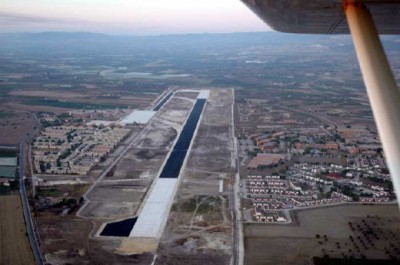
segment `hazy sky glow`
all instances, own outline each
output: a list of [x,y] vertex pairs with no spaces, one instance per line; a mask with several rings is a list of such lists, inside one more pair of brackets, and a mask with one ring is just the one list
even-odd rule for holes
[[0,32],[33,32],[55,30],[60,31],[64,30],[73,31],[87,31],[117,34],[132,34],[139,35],[220,32],[267,31],[268,27],[238,0],[0,0]]

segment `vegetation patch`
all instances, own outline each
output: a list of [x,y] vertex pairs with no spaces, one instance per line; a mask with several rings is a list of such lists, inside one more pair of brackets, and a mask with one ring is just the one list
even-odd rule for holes
[[13,157],[17,156],[17,152],[12,150],[0,150],[0,157]]
[[374,259],[354,259],[346,258],[348,259],[332,258],[328,258],[326,257],[322,258],[318,257],[314,257],[313,260],[313,264],[316,265],[392,265],[399,264],[399,261],[395,260]]
[[96,103],[74,102],[70,102],[57,100],[49,99],[42,99],[34,98],[32,99],[27,99],[23,101],[24,104],[31,105],[38,105],[43,106],[58,107],[62,108],[79,109],[112,109],[120,106],[122,105],[114,104],[102,104]]
[[38,194],[39,196],[52,197],[57,197],[62,196],[63,192],[62,190],[55,188],[50,188],[46,189],[39,189]]
[[7,118],[14,117],[15,115],[14,113],[10,112],[8,112],[0,111],[0,118]]

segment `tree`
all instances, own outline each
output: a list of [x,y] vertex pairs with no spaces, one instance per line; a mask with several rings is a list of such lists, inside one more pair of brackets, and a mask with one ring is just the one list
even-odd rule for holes
[[388,183],[388,184],[387,188],[388,186],[388,190],[391,194],[393,191],[393,184],[390,180]]
[[39,161],[39,164],[41,173],[44,173],[46,169],[45,163],[43,161]]

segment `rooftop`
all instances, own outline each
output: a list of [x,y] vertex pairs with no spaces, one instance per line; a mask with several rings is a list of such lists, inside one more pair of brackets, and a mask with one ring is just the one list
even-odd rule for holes
[[131,113],[121,121],[121,124],[125,125],[126,124],[135,123],[139,123],[144,124],[148,122],[155,114],[157,112],[153,111],[139,110],[135,110]]
[[4,166],[0,166],[0,177],[11,178],[15,178],[16,171],[16,167]]
[[0,157],[0,166],[16,166],[17,164],[17,157]]
[[285,155],[277,154],[270,154],[260,153],[250,161],[248,165],[248,168],[257,168],[260,166],[267,166],[276,164],[285,159]]

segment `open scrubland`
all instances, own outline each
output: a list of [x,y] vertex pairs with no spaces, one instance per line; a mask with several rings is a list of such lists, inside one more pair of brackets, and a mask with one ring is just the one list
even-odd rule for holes
[[20,113],[12,111],[2,111],[0,105],[0,145],[18,145],[23,137],[25,137],[28,132],[35,126],[35,122],[31,115],[24,113]]

